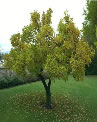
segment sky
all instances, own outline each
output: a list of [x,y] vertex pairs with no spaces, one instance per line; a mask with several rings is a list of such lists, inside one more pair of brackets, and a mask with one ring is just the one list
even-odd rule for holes
[[47,11],[49,9],[47,8],[52,8],[53,12],[52,17],[52,25],[55,30],[57,30],[57,26],[60,20],[60,19],[64,17],[64,11],[68,10],[69,13],[73,19],[76,26],[81,30],[82,28],[82,24],[84,20],[83,11],[85,7],[86,1],[87,0],[0,0],[0,50],[1,48],[3,52],[10,51],[11,47],[10,38],[13,34],[20,32],[21,32],[22,28],[30,23],[30,13],[31,13],[35,10],[37,10],[41,15],[43,11]]

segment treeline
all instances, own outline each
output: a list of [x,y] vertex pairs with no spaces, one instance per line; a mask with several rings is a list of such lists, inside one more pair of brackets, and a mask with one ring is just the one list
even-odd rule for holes
[[84,13],[85,19],[83,25],[83,29],[82,33],[83,31],[83,36],[84,40],[88,42],[91,47],[92,45],[95,50],[95,55],[93,59],[91,64],[88,66],[86,66],[86,74],[89,75],[97,75],[97,48],[95,46],[95,42],[97,42],[96,32],[97,22],[97,1],[91,1],[90,3],[90,0],[87,0],[86,7],[85,11],[84,9]]

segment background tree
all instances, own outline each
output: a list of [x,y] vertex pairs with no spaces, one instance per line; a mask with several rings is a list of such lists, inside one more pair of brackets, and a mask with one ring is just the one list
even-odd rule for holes
[[85,19],[83,25],[83,36],[84,40],[88,42],[90,46],[92,45],[94,47],[95,51],[95,55],[93,60],[89,67],[87,67],[87,69],[86,73],[89,74],[93,75],[97,75],[97,49],[95,49],[95,42],[97,41],[96,34],[97,19],[97,1],[91,1],[90,3],[90,0],[87,0],[86,6],[86,10],[84,12]]
[[[5,66],[9,69],[13,70],[15,72],[19,75],[27,77],[27,73],[34,74],[38,77],[39,77],[42,82],[46,92],[46,108],[51,108],[51,90],[50,92],[51,81],[57,79],[62,79],[67,80],[68,78],[69,73],[72,72],[72,74],[76,80],[80,80],[84,78],[85,74],[85,65],[91,63],[91,58],[93,57],[94,53],[93,49],[88,47],[88,43],[83,41],[84,40],[80,40],[80,32],[75,26],[73,22],[73,18],[72,20],[66,11],[64,14],[64,18],[60,20],[58,27],[58,33],[55,37],[54,31],[51,25],[51,19],[52,9],[48,9],[46,13],[44,11],[43,13],[41,18],[40,19],[40,14],[36,11],[34,11],[31,15],[31,20],[30,24],[22,29],[22,34],[19,33],[12,35],[11,39],[11,43],[13,48],[11,49],[10,53],[5,55]],[[48,74],[48,81],[45,81],[43,74],[45,70]]]
[[0,61],[2,59],[2,55],[0,51]]
[[3,58],[2,50],[0,48],[0,60],[4,59]]

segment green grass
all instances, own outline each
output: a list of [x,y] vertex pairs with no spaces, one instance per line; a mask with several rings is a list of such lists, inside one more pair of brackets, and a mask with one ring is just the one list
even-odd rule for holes
[[42,107],[43,102],[44,104],[45,98],[45,92],[42,83],[40,82],[33,83],[24,85],[2,90],[0,90],[0,122],[97,122],[97,76],[87,76],[84,81],[78,82],[74,81],[74,79],[70,76],[68,81],[66,82],[62,80],[56,80],[55,83],[53,82],[51,87],[52,97],[52,103],[54,107],[54,108],[50,110],[46,110],[46,109]]

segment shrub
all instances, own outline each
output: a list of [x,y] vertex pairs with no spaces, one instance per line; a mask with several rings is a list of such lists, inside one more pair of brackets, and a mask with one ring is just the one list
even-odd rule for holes
[[25,81],[19,77],[15,76],[10,77],[7,75],[0,78],[0,89],[8,88],[11,87],[23,84],[25,83]]

